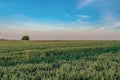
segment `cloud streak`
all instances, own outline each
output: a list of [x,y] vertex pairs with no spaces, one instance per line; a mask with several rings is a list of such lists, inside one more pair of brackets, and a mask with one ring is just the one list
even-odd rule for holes
[[90,18],[90,16],[86,15],[78,15],[79,18],[86,19]]
[[95,1],[96,0],[83,0],[81,3],[81,0],[79,0],[77,5],[77,9],[80,9],[87,6]]
[[101,19],[103,22],[110,23],[114,21],[115,21],[119,20],[120,16],[119,13],[120,15],[120,10],[119,12],[120,7],[119,4],[120,6],[120,1],[116,0],[109,0],[109,3],[108,0],[97,0],[94,5],[95,6],[97,10],[99,10],[101,14],[99,15],[101,15]]

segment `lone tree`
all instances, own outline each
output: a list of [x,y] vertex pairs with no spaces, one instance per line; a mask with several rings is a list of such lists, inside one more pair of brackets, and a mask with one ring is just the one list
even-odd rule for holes
[[30,39],[29,36],[23,36],[21,40],[29,40]]

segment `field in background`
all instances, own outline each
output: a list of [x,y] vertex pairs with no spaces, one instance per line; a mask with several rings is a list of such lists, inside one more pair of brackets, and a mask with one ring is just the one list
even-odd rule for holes
[[1,39],[0,44],[0,80],[120,80],[120,41],[2,41]]

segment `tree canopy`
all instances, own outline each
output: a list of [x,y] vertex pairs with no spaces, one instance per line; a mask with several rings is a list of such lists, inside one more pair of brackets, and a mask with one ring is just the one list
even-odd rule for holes
[[21,40],[29,40],[30,39],[29,36],[23,36]]

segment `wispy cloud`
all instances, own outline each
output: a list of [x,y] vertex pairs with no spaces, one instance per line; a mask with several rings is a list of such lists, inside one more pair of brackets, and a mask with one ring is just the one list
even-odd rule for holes
[[[113,21],[115,22],[107,23],[108,24],[103,23],[103,24],[96,28],[96,30],[101,31],[111,31],[111,30],[116,32],[119,32],[120,28],[120,21]],[[119,34],[120,33],[118,33],[118,34]]]
[[113,13],[109,11],[105,12],[104,13],[102,16],[103,16],[103,20],[107,23],[109,23],[115,21],[115,19]]
[[79,18],[86,19],[90,18],[90,16],[86,15],[78,15]]
[[97,0],[95,4],[93,5],[95,6],[97,10],[100,10],[98,11],[102,14],[100,14],[103,22],[109,23],[108,24],[117,20],[119,20],[120,16],[119,14],[120,14],[119,8],[120,8],[119,4],[120,6],[120,1],[116,0],[109,0],[109,3],[108,0]]
[[77,9],[80,9],[87,6],[95,1],[96,0],[83,0],[81,3],[81,0],[79,0],[77,5]]

